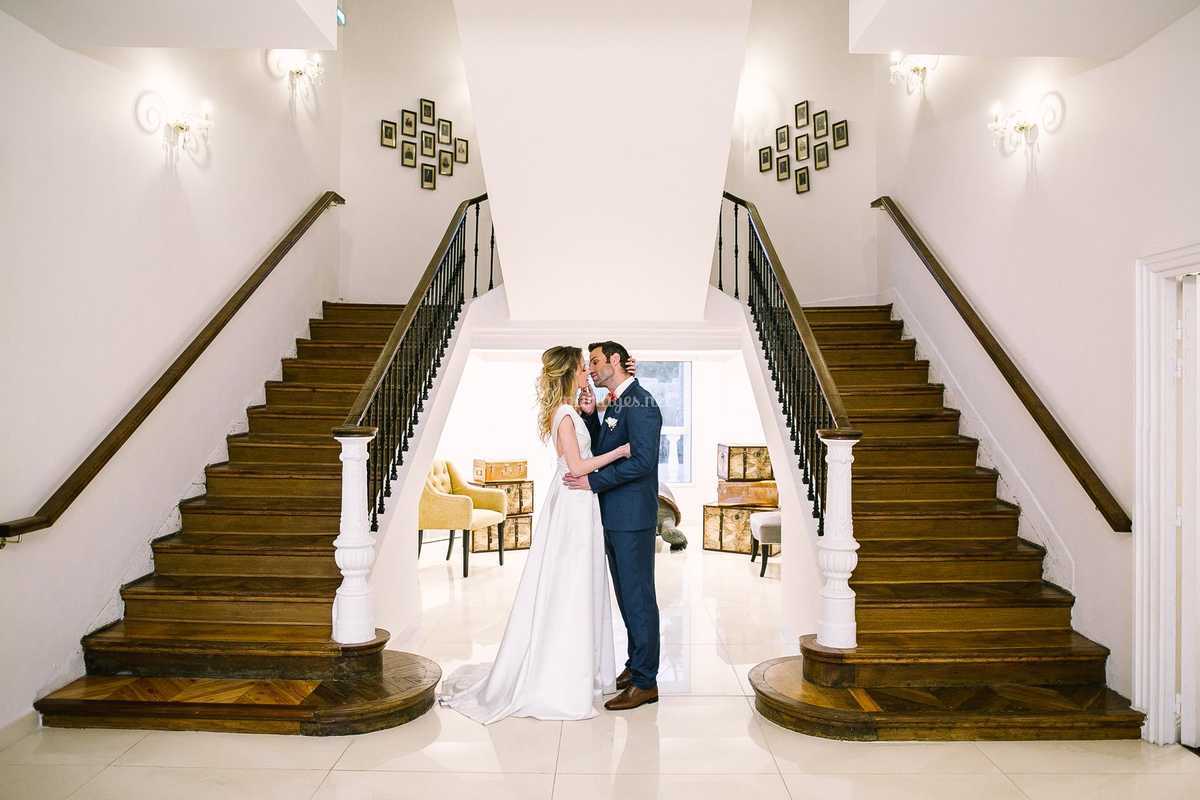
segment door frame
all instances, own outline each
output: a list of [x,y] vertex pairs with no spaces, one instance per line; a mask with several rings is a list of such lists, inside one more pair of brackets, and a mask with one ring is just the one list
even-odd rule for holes
[[[1135,586],[1134,635],[1134,707],[1147,714],[1142,737],[1159,745],[1179,741],[1179,688],[1176,675],[1180,652],[1178,572],[1182,555],[1178,534],[1180,405],[1176,381],[1176,357],[1180,316],[1177,281],[1184,275],[1200,271],[1200,243],[1138,259],[1135,266],[1136,296],[1136,429],[1136,481],[1134,514]],[[1183,664],[1183,672],[1200,670],[1200,663]],[[1189,638],[1188,658],[1196,662],[1196,651]]]

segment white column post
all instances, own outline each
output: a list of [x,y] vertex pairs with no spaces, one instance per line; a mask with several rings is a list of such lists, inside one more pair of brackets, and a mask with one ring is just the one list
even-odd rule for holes
[[818,561],[824,582],[822,586],[817,638],[819,644],[830,648],[847,649],[856,647],[855,594],[848,583],[858,560],[856,552],[859,546],[853,535],[851,465],[853,461],[852,449],[862,436],[859,431],[825,430],[817,433],[827,449],[826,460],[827,466],[824,514],[824,535],[817,539]]
[[342,479],[339,535],[334,541],[336,563],[344,578],[336,593],[332,615],[332,640],[341,644],[355,644],[370,641],[376,637],[374,606],[368,580],[375,557],[375,540],[370,531],[367,510],[367,448],[376,431],[371,428],[338,431],[335,437],[341,445]]

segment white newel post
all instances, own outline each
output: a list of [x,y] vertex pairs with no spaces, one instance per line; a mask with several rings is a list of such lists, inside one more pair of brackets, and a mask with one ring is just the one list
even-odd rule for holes
[[827,465],[824,519],[824,535],[818,538],[818,562],[823,578],[817,637],[818,644],[831,648],[848,649],[856,647],[855,592],[849,587],[849,580],[858,561],[856,552],[859,546],[853,535],[851,465],[853,461],[852,449],[862,436],[858,431],[826,431],[818,434],[827,449],[826,461]]
[[341,644],[354,644],[370,641],[376,637],[374,608],[368,580],[375,557],[375,540],[370,531],[367,510],[367,446],[374,436],[373,429],[366,429],[361,433],[334,436],[341,445],[342,478],[339,534],[334,541],[336,563],[344,577],[333,603],[332,639]]

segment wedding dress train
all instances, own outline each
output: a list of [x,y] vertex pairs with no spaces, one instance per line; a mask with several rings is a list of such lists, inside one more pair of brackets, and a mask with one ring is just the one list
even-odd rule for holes
[[[594,698],[615,688],[615,665],[610,594],[600,511],[597,496],[592,492],[568,489],[561,484],[568,467],[561,456],[540,512],[531,546],[495,662],[461,667],[443,682],[440,703],[486,725],[512,715],[551,720],[577,720],[595,716]],[[557,428],[568,415],[573,422],[582,458],[591,458],[591,441],[582,419],[572,406],[562,405],[552,419],[550,443],[557,441]]]

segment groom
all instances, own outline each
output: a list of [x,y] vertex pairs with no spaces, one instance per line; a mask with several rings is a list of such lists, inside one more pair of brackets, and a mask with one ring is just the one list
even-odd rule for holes
[[572,489],[589,489],[599,495],[607,557],[618,604],[628,635],[628,660],[616,683],[620,693],[604,704],[608,710],[627,710],[658,701],[657,678],[659,663],[660,627],[654,580],[654,552],[657,522],[658,460],[662,416],[655,400],[625,368],[630,358],[624,346],[612,341],[589,344],[589,372],[594,383],[609,390],[609,405],[597,415],[595,396],[585,391],[580,401],[581,414],[591,436],[593,455],[600,455],[630,442],[632,455],[584,476],[566,475],[563,483]]

